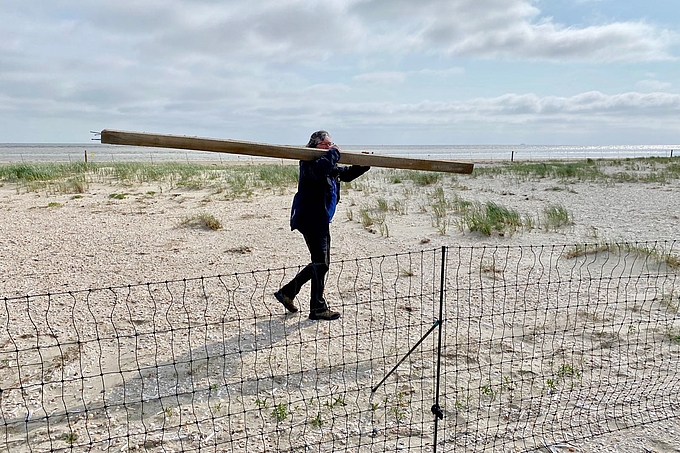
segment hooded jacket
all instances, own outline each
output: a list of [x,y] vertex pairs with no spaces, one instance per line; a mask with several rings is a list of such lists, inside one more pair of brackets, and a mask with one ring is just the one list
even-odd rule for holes
[[297,192],[292,203],[290,223],[291,230],[298,230],[304,234],[312,234],[327,235],[329,231],[329,225],[336,206],[340,199],[339,181],[350,182],[368,171],[370,167],[357,165],[338,167],[337,164],[340,158],[340,151],[336,148],[330,148],[324,155],[314,161],[300,161],[299,166],[300,170]]

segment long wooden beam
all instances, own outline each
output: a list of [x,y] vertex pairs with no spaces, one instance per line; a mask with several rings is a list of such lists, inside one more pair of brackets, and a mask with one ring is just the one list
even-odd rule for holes
[[[265,157],[301,160],[313,160],[324,154],[325,150],[311,148],[280,145],[275,145],[233,140],[200,138],[196,137],[133,132],[104,129],[101,133],[101,143],[108,144],[168,148],[204,151]],[[419,159],[341,151],[340,163],[351,165],[360,165],[391,168],[468,174],[472,173],[474,165],[470,163],[439,160]]]

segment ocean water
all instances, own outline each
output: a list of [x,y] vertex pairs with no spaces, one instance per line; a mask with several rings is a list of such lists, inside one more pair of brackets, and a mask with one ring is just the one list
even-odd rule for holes
[[[432,159],[478,161],[563,159],[657,157],[680,156],[680,145],[615,145],[611,146],[531,145],[429,145],[371,146],[349,145],[340,148],[347,151]],[[265,158],[198,151],[100,144],[95,142],[80,144],[0,144],[0,163],[35,162],[84,162],[86,154],[88,162],[202,162],[239,161],[246,162],[266,160]]]

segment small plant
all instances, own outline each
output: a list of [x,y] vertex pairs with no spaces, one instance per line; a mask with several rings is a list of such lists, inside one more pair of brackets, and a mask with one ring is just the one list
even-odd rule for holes
[[323,422],[321,418],[321,414],[319,413],[317,413],[316,417],[311,420],[311,424],[313,427],[320,428],[323,424]]
[[261,409],[265,409],[268,407],[266,397],[264,400],[258,399],[255,400],[255,402],[256,406]]
[[167,407],[163,409],[165,416],[168,418],[172,417],[173,413],[172,408],[168,407]]
[[125,199],[128,195],[128,193],[113,193],[109,195],[110,200],[111,199],[114,199],[121,200]]
[[281,403],[276,406],[273,409],[271,415],[278,421],[276,422],[280,422],[284,420],[288,417],[288,408],[285,404]]
[[550,205],[544,208],[542,220],[543,220],[543,226],[546,230],[555,231],[561,227],[573,224],[572,217],[565,207],[560,205]]
[[49,202],[47,206],[50,208],[61,207],[62,207],[62,204],[57,202]]
[[187,217],[180,223],[183,225],[197,225],[202,226],[211,230],[217,230],[222,228],[222,224],[214,215],[207,213],[202,213]]
[[666,337],[672,342],[676,343],[680,343],[680,334],[677,330],[670,326],[668,326],[665,333]]
[[520,214],[515,210],[501,206],[493,202],[488,202],[484,205],[475,205],[465,213],[461,222],[471,231],[476,231],[488,236],[497,231],[499,235],[503,236],[507,233],[512,233],[524,225]]
[[374,224],[374,221],[370,214],[368,209],[364,208],[363,208],[359,210],[360,219],[361,223],[364,228],[368,228]]
[[395,200],[392,205],[391,210],[392,210],[401,215],[405,215],[408,214],[408,205],[406,201]]
[[69,433],[64,434],[64,440],[67,444],[72,445],[75,443],[78,438],[78,436],[77,434],[73,432],[69,432]]
[[419,186],[431,185],[439,182],[442,176],[440,173],[432,172],[427,172],[415,171],[409,170],[404,173],[404,179],[409,179]]
[[449,222],[448,217],[448,212],[450,205],[446,198],[443,188],[438,187],[430,194],[431,198],[430,206],[432,213],[432,226],[436,228],[442,236],[446,234],[446,233]]
[[332,409],[337,406],[346,406],[346,402],[344,400],[341,396],[339,396],[332,401],[326,401],[323,405],[329,408]]
[[549,377],[546,381],[546,384],[548,388],[551,392],[555,392],[557,389],[558,381],[554,379],[550,378]]
[[407,412],[403,409],[408,406],[408,402],[404,400],[404,395],[402,392],[398,392],[396,396],[397,396],[397,403],[389,409],[394,415],[397,421],[400,422],[405,416]]
[[491,387],[487,385],[483,385],[480,390],[480,392],[484,395],[488,397],[493,401],[496,397],[496,391],[494,391]]
[[400,271],[400,275],[404,277],[411,277],[415,276],[415,275],[414,271],[410,268],[408,269],[401,269]]
[[562,364],[558,370],[557,369],[556,375],[561,378],[572,377],[580,377],[581,373],[572,365],[568,364]]

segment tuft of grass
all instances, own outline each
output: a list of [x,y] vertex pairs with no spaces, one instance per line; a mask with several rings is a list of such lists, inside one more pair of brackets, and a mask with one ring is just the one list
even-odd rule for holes
[[476,204],[464,214],[461,220],[461,224],[473,232],[475,231],[488,236],[495,232],[502,236],[512,233],[525,225],[526,219],[523,220],[519,213],[515,210],[497,204],[493,202],[488,202],[484,205]]
[[373,218],[372,218],[368,208],[363,208],[359,210],[360,220],[361,223],[364,228],[368,228],[374,224],[374,222]]
[[402,174],[404,180],[410,180],[416,185],[421,186],[425,186],[434,184],[440,181],[442,177],[442,173],[432,172],[417,171],[409,170],[405,170]]
[[[363,227],[368,230],[373,232],[375,231],[370,228],[375,225],[382,236],[389,237],[389,228],[386,222],[386,214],[388,207],[387,202],[383,199],[379,199],[376,207],[367,206],[363,207],[359,210],[359,220]],[[353,219],[353,212],[351,216]]]
[[69,432],[69,433],[64,434],[63,439],[67,444],[72,445],[75,443],[78,438],[78,436],[77,434],[73,432]]
[[573,217],[563,205],[548,205],[543,210],[542,223],[544,228],[549,231],[557,231],[559,228],[564,226],[573,225]]
[[321,414],[319,413],[317,413],[316,417],[311,420],[311,425],[316,428],[320,428],[323,424],[323,420],[321,418]]
[[182,220],[181,225],[186,226],[201,226],[211,230],[217,230],[222,228],[222,224],[214,215],[207,213],[201,213],[189,216]]
[[271,413],[271,414],[276,420],[278,422],[284,421],[288,416],[288,408],[285,404],[281,403],[274,407]]

